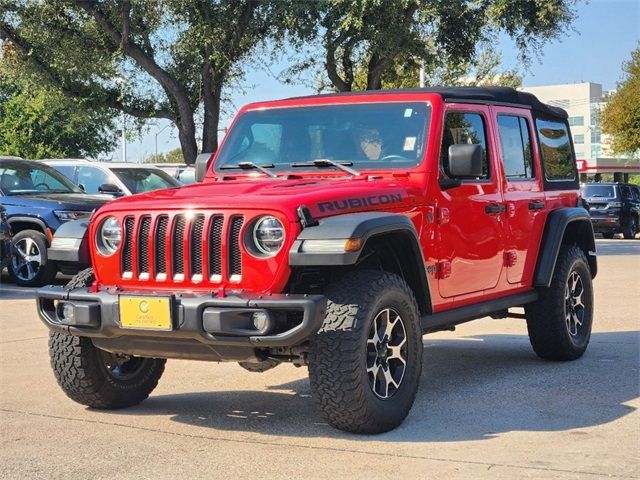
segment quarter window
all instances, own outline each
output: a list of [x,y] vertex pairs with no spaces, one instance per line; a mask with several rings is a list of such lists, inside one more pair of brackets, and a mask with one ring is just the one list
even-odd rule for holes
[[575,180],[576,176],[576,167],[571,147],[569,134],[567,126],[564,122],[553,120],[537,119],[536,123],[544,167],[546,179],[552,181]]
[[506,177],[510,179],[526,179],[534,177],[531,141],[527,120],[525,118],[511,115],[498,115],[498,127],[505,173]]
[[485,130],[486,132],[485,123],[482,115],[478,113],[448,112],[445,119],[441,152],[441,164],[446,174],[451,177],[448,166],[448,151],[450,146],[456,144],[476,144],[481,146],[482,150],[482,169],[483,175],[477,179],[486,179],[490,176]]

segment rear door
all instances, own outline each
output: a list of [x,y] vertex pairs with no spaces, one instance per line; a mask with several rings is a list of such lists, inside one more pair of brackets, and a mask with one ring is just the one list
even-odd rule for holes
[[509,284],[526,283],[530,281],[535,264],[544,226],[546,204],[542,184],[540,164],[534,144],[534,127],[529,110],[504,107],[491,107],[497,127],[501,165],[503,173],[506,228],[507,234],[504,259],[507,270],[507,280]]
[[503,268],[504,238],[503,224],[504,208],[502,199],[500,173],[496,161],[496,147],[493,140],[490,112],[489,107],[478,105],[457,105],[450,105],[445,113],[440,160],[441,178],[448,178],[448,147],[454,144],[480,144],[483,150],[483,174],[476,179],[464,180],[460,186],[441,191],[438,198],[439,266],[439,292],[442,297],[452,297],[471,294],[473,298],[497,287]]

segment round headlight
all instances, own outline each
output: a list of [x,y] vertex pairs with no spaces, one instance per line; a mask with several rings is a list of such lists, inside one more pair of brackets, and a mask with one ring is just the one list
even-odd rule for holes
[[253,243],[260,254],[271,256],[275,255],[280,249],[284,243],[285,233],[283,224],[276,218],[272,216],[264,216],[256,221],[253,230]]
[[98,231],[97,238],[97,246],[100,253],[106,256],[112,255],[116,252],[120,245],[122,240],[122,226],[119,220],[114,217],[109,217],[103,221]]

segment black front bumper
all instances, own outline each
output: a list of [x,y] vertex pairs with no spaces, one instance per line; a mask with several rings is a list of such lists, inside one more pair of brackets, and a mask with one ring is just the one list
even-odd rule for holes
[[[170,296],[172,329],[168,331],[158,331],[122,328],[120,322],[119,293],[114,291],[91,292],[86,288],[69,290],[63,287],[48,286],[38,290],[36,296],[38,312],[42,320],[51,331],[86,337],[90,337],[96,346],[112,352],[163,358],[179,358],[209,360],[240,360],[256,358],[256,349],[294,347],[304,342],[317,332],[324,320],[327,299],[320,295],[299,295],[229,296],[220,298],[209,295],[174,295],[158,292],[157,296]],[[246,316],[256,311],[267,312],[273,320],[272,328],[262,331],[246,325]],[[68,302],[74,305],[76,317],[73,325],[61,318],[57,306],[59,302]],[[129,295],[155,295],[148,292],[125,292]]]

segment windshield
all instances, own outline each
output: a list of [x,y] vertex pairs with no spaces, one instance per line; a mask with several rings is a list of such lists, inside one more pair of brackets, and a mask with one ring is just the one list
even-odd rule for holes
[[6,195],[16,195],[32,193],[83,193],[82,190],[75,185],[63,175],[47,165],[33,161],[22,161],[0,160],[0,190]]
[[[423,160],[431,109],[427,103],[388,103],[335,105],[270,109],[250,111],[239,117],[223,145],[216,161],[215,168],[219,173],[247,161],[280,171],[289,170],[301,163],[306,170],[319,168],[313,165],[314,160],[326,159],[352,166],[357,170],[368,169],[406,169],[418,165]],[[329,166],[327,161],[322,167]]]
[[112,172],[124,183],[128,190],[133,194],[146,192],[154,190],[178,186],[180,184],[175,179],[165,172],[159,169],[153,168],[142,168],[111,168]]
[[586,198],[589,197],[615,198],[615,190],[613,186],[601,185],[587,185],[582,187],[582,196]]

